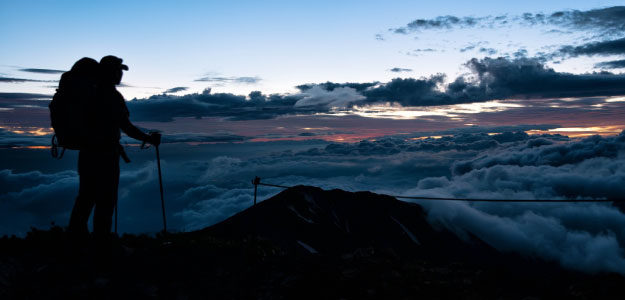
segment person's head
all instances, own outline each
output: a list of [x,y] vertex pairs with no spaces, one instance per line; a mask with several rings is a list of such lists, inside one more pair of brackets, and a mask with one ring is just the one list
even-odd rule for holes
[[116,85],[121,83],[122,75],[124,70],[128,71],[129,69],[127,65],[122,64],[123,60],[115,56],[110,55],[103,57],[100,61],[100,67],[101,71],[102,79],[105,83],[110,84]]

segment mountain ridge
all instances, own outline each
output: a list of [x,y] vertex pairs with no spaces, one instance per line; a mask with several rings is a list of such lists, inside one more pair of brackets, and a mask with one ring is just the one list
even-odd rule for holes
[[423,208],[417,204],[398,200],[391,196],[369,192],[349,192],[337,189],[327,191],[317,187],[299,185],[288,189],[217,224],[198,231],[200,233],[222,237],[231,236],[254,236],[271,241],[293,251],[302,249],[321,254],[339,254],[362,248],[382,249],[405,255],[411,252],[431,257],[435,255],[461,256],[471,253],[476,259],[480,250],[492,254],[498,252],[474,236],[468,235],[468,240],[463,240],[440,224],[436,226],[431,225]]
[[555,263],[511,253],[501,253],[474,237],[462,239],[442,226],[433,226],[428,222],[426,213],[418,204],[403,202],[389,196],[366,192],[326,191],[315,187],[299,186],[286,190],[215,225],[193,232],[159,234],[155,237],[144,235],[126,235],[106,241],[89,239],[76,241],[62,228],[57,226],[49,230],[32,230],[26,238],[0,237],[0,299],[45,299],[74,297],[80,299],[158,298],[175,299],[364,299],[465,298],[470,299],[587,298],[622,299],[625,277],[611,273],[588,274],[564,269]]

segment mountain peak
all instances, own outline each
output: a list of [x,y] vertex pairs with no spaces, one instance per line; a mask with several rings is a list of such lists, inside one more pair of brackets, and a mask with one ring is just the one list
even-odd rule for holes
[[478,248],[493,251],[488,246],[476,240],[464,241],[442,226],[434,227],[427,220],[427,215],[420,205],[397,200],[393,197],[369,192],[349,192],[337,189],[327,190],[310,186],[297,186],[285,190],[273,197],[243,211],[220,223],[202,230],[201,232],[221,237],[252,236],[271,241],[287,250],[312,254],[352,253],[358,249],[376,249],[406,255],[434,255],[449,254],[459,249],[472,250]]

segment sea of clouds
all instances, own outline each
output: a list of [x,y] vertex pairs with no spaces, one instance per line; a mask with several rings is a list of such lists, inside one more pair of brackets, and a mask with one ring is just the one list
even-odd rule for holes
[[[329,143],[321,141],[192,145],[180,144],[166,144],[161,147],[169,228],[180,231],[194,230],[209,226],[251,206],[253,199],[252,178],[260,176],[263,182],[284,185],[313,185],[328,189],[338,188],[350,191],[368,190],[388,194],[439,197],[506,199],[624,199],[625,192],[625,131],[618,136],[571,139],[558,135],[528,135],[522,132],[493,134],[467,133],[435,139],[408,139],[393,137],[355,143]],[[590,272],[607,271],[625,273],[625,215],[616,203],[479,203],[413,200],[425,207],[432,223],[449,228],[462,237],[472,234],[498,249],[556,261],[566,267]],[[53,221],[61,225],[66,225],[77,190],[78,177],[73,167],[74,160],[68,169],[24,170],[0,169],[0,234],[25,234],[31,226],[46,227]],[[133,163],[122,166],[120,186],[120,232],[157,232],[161,225],[157,175],[152,152],[130,148]],[[265,200],[279,192],[279,188],[260,186],[259,201]]]

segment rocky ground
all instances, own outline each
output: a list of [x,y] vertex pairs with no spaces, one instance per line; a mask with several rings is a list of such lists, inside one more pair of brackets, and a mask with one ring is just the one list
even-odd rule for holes
[[155,237],[128,235],[108,240],[73,239],[60,227],[31,231],[26,238],[5,237],[0,240],[0,299],[109,299],[136,298],[193,299],[411,299],[419,298],[510,299],[574,298],[579,299],[623,299],[625,278],[617,274],[588,274],[563,269],[556,264],[509,253],[500,253],[475,238],[463,240],[442,228],[436,228],[425,222],[425,214],[418,205],[402,202],[386,196],[369,193],[350,193],[338,190],[326,191],[310,187],[298,187],[287,190],[219,224],[196,232],[162,234]]

